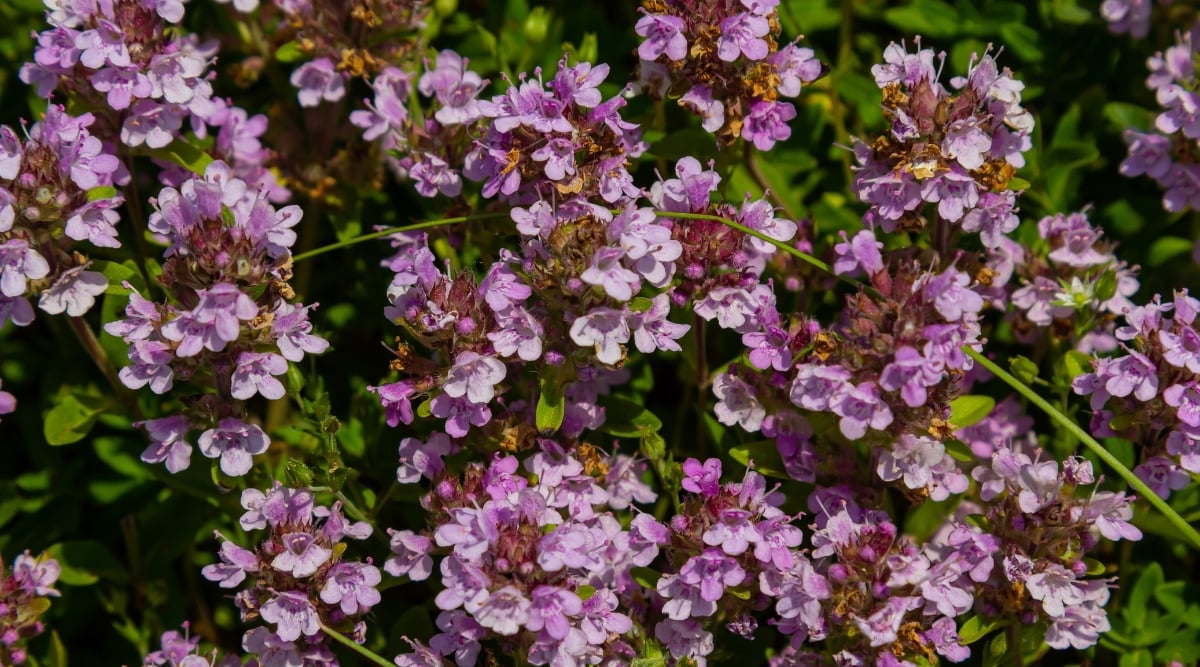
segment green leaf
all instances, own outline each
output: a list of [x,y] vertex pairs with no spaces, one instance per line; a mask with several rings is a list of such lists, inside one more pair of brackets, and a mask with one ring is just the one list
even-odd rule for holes
[[53,630],[51,636],[49,651],[45,659],[46,667],[68,667],[68,657],[66,649],[57,631]]
[[128,280],[132,286],[139,289],[143,289],[144,285],[139,275],[136,263],[130,259],[120,263],[102,260],[93,261],[93,266],[109,280],[105,293],[119,296],[128,294],[130,290],[126,289],[121,283]]
[[1115,130],[1122,131],[1128,128],[1146,130],[1153,124],[1153,114],[1145,108],[1134,104],[1123,102],[1107,102],[1103,108],[1103,114]]
[[586,601],[593,597],[596,591],[595,587],[588,585],[582,585],[577,587],[575,591],[580,600]]
[[282,45],[275,51],[275,60],[285,64],[297,61],[305,57],[305,53],[297,40],[292,40]]
[[55,544],[46,551],[57,560],[62,570],[59,580],[63,584],[77,586],[88,586],[102,579],[113,581],[118,583],[125,582],[128,578],[126,570],[102,542],[95,541],[70,541]]
[[995,630],[1008,625],[1010,621],[1006,620],[986,619],[978,615],[971,615],[967,620],[962,623],[958,630],[959,637],[961,645],[968,645],[980,640]]
[[774,440],[763,440],[730,447],[728,454],[736,461],[748,467],[752,464],[755,471],[766,476],[787,480],[792,478],[786,473],[786,468]]
[[87,191],[86,195],[88,202],[111,199],[119,193],[116,188],[112,186],[98,186]]
[[962,441],[956,438],[950,438],[943,441],[946,451],[953,459],[966,463],[971,463],[976,461],[976,456],[969,446]]
[[1104,574],[1107,568],[1104,563],[1092,558],[1088,558],[1084,557],[1084,562],[1087,568],[1086,573],[1091,576],[1098,576]]
[[981,395],[963,395],[950,402],[951,411],[950,420],[955,427],[962,428],[970,426],[979,422],[989,415],[995,406],[995,400],[989,396]]
[[1171,236],[1164,236],[1156,239],[1149,248],[1147,256],[1147,264],[1152,267],[1162,266],[1171,262],[1180,256],[1191,252],[1195,244],[1194,240]]
[[539,380],[539,398],[536,406],[535,421],[538,430],[545,434],[553,433],[559,429],[565,416],[565,401],[564,396],[566,383],[562,381],[560,367],[549,366],[541,374]]
[[951,37],[957,35],[960,25],[958,11],[952,6],[939,0],[916,0],[910,5],[890,8],[883,13],[886,21],[905,32],[935,37]]
[[99,397],[85,396],[65,391],[59,397],[55,405],[46,413],[43,431],[48,444],[57,446],[75,443],[87,436],[99,415],[103,412],[105,400]]
[[1010,48],[1023,60],[1030,63],[1040,62],[1045,56],[1039,44],[1042,39],[1037,30],[1021,23],[1006,23],[1000,27],[1000,34],[1006,46]]
[[1031,360],[1024,356],[1016,355],[1010,359],[1010,365],[1013,375],[1022,382],[1027,385],[1033,384],[1038,381],[1039,369],[1037,365]]
[[651,590],[656,589],[657,583],[663,574],[650,568],[642,567],[635,567],[630,570],[630,577],[642,587]]
[[983,663],[984,667],[998,667],[1003,664],[1003,661],[1009,650],[1006,633],[999,633],[989,643],[983,655]]
[[1149,650],[1143,649],[1139,649],[1133,651],[1123,652],[1119,658],[1118,663],[1119,667],[1153,667],[1154,663],[1153,657]]
[[182,167],[196,174],[202,174],[213,159],[195,140],[185,137],[180,137],[165,147],[152,149],[147,151],[150,156]]
[[659,431],[662,427],[662,421],[652,412],[640,404],[624,398],[614,396],[607,398],[602,402],[605,408],[605,424],[601,427],[602,431],[616,437],[641,438],[644,434]]
[[1161,566],[1156,562],[1151,562],[1141,573],[1129,591],[1128,598],[1121,612],[1122,616],[1127,620],[1132,628],[1141,628],[1145,626],[1148,612],[1148,606],[1155,590],[1164,584],[1164,578]]

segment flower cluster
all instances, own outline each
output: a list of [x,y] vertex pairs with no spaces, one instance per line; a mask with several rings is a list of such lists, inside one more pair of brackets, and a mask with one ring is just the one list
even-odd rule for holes
[[1178,43],[1148,59],[1147,63],[1150,73],[1146,85],[1155,92],[1157,101],[1162,108],[1156,118],[1153,132],[1143,132],[1127,129],[1124,134],[1129,154],[1120,166],[1120,173],[1129,177],[1148,176],[1164,189],[1163,206],[1169,212],[1200,210],[1200,111],[1196,110],[1200,102],[1195,68],[1196,42],[1200,35],[1190,32],[1178,36]]
[[120,370],[120,380],[132,390],[148,386],[155,394],[167,393],[178,378],[208,392],[187,397],[184,413],[140,423],[154,442],[142,455],[148,463],[164,462],[175,473],[189,466],[192,446],[186,437],[191,429],[200,429],[200,451],[208,458],[219,458],[222,472],[239,477],[251,469],[251,456],[265,451],[270,441],[260,427],[246,421],[244,403],[258,394],[270,401],[284,397],[285,389],[279,377],[287,372],[289,361],[299,362],[306,353],[321,353],[329,343],[313,334],[307,308],[292,303],[290,247],[297,237],[292,229],[303,213],[294,205],[277,210],[267,202],[264,191],[253,192],[222,162],[212,162],[202,176],[190,179],[177,188],[164,188],[154,202],[157,209],[148,222],[151,229],[169,241],[161,279],[169,300],[158,304],[133,291],[123,319],[106,324],[105,330],[129,344],[130,365]]
[[417,82],[418,93],[431,101],[430,106],[420,122],[409,113],[408,104],[411,88],[411,76],[398,68],[390,67],[377,74],[372,81],[373,99],[365,100],[368,110],[353,111],[350,116],[351,123],[364,129],[363,139],[377,142],[388,157],[389,164],[400,177],[411,180],[420,196],[431,197],[441,194],[450,197],[460,196],[463,184],[461,171],[467,154],[474,149],[474,135],[478,133],[477,122],[482,118],[476,98],[486,83],[477,73],[468,69],[468,60],[451,50],[442,50],[436,57],[435,65],[426,64],[426,70]]
[[779,47],[778,0],[646,0],[642,6],[643,16],[636,25],[636,33],[644,39],[637,50],[640,59],[638,88],[660,99],[678,93],[680,106],[702,117],[702,127],[727,145],[741,138],[764,152],[792,135],[788,122],[797,116],[794,105],[780,98],[797,98],[802,88],[824,75],[825,69],[811,49],[800,47],[794,42]]
[[436,621],[439,632],[428,642],[431,649],[442,656],[452,656],[460,667],[475,665],[484,639],[498,638],[506,653],[523,655],[533,665],[596,664],[613,660],[624,662],[635,654],[627,639],[632,623],[618,594],[630,589],[629,569],[642,562],[646,550],[607,508],[625,508],[631,500],[652,501],[655,495],[624,465],[608,466],[588,449],[568,453],[551,440],[539,440],[538,451],[521,462],[516,456],[495,456],[487,466],[470,462],[460,477],[436,473],[431,492],[422,501],[435,527],[426,535],[406,530],[392,532],[393,556],[383,566],[391,574],[419,580],[429,577],[433,569],[431,554],[439,547],[449,551],[439,564],[442,588],[434,602],[441,611]]
[[[1102,231],[1091,224],[1085,211],[1067,215],[1059,214],[1041,219],[1037,224],[1041,242],[1029,250],[1009,239],[1004,239],[1001,247],[992,251],[989,265],[992,275],[989,295],[996,304],[1010,303],[1015,307],[1014,330],[1020,340],[1030,343],[1039,329],[1050,328],[1054,336],[1078,341],[1077,345],[1084,353],[1093,350],[1111,351],[1118,343],[1111,333],[1111,320],[1135,306],[1129,299],[1138,289],[1137,269],[1116,258],[1110,243],[1102,238]],[[1014,276],[1020,277],[1020,287],[1009,283]]]
[[[200,637],[190,636],[190,624],[186,622],[183,625],[184,633],[172,629],[161,634],[159,649],[146,655],[142,667],[243,667],[242,659],[233,655],[228,655],[223,659],[218,660],[218,652],[215,648],[206,656],[199,653]],[[244,667],[260,667],[259,661],[252,658]]]
[[164,147],[177,136],[189,115],[203,120],[217,110],[206,69],[215,52],[213,45],[202,45],[193,37],[175,36],[169,28],[184,18],[183,0],[117,0],[110,2],[48,2],[47,19],[53,28],[40,33],[33,61],[21,69],[22,80],[36,87],[40,96],[48,98],[55,90],[75,99],[88,101],[94,107],[123,113],[102,115],[117,126],[121,141],[128,146]]
[[27,296],[38,296],[38,306],[47,313],[78,317],[90,310],[108,285],[108,279],[97,271],[87,270],[91,262],[77,250],[81,241],[103,249],[120,247],[115,224],[120,218],[116,209],[125,201],[112,185],[129,177],[119,161],[89,129],[95,120],[94,115],[71,116],[59,105],[49,105],[44,119],[30,128],[24,143],[8,126],[0,127],[0,328],[11,322],[19,327],[32,323],[35,314]]
[[60,574],[61,568],[55,559],[45,553],[35,558],[27,551],[14,559],[11,570],[6,574],[0,566],[0,665],[24,665],[28,658],[25,642],[43,632],[44,625],[39,617],[51,606],[48,597],[58,597],[60,592],[53,588]]
[[[620,96],[604,100],[598,86],[608,77],[609,67],[582,62],[571,67],[564,56],[553,79],[544,83],[540,69],[516,82],[510,82],[506,91],[489,101],[482,100],[473,104],[487,122],[486,133],[465,158],[464,175],[474,181],[483,182],[482,195],[512,204],[526,205],[555,198],[589,200],[598,197],[611,206],[627,202],[639,193],[627,168],[628,162],[640,156],[647,149],[638,126],[622,119],[619,112],[626,102]],[[460,88],[465,82],[448,81]]]
[[342,513],[340,501],[329,507],[315,505],[313,494],[306,489],[291,489],[277,484],[265,493],[251,488],[242,493],[241,502],[246,511],[238,521],[244,530],[268,530],[267,534],[254,551],[221,537],[220,562],[203,567],[202,576],[226,589],[242,588],[234,597],[244,622],[260,620],[269,625],[253,627],[244,633],[242,645],[247,654],[255,655],[264,667],[279,665],[337,665],[321,627],[329,627],[363,641],[366,629],[365,616],[381,599],[376,587],[381,582],[381,572],[368,559],[365,563],[345,558],[346,538],[365,540],[373,530],[367,522],[348,522]]
[[[216,54],[216,43],[201,43],[195,35],[181,33],[177,27],[184,17],[184,0],[114,0],[106,2],[59,2],[47,0],[47,19],[52,27],[38,35],[34,59],[19,72],[23,81],[35,86],[40,97],[49,98],[57,92],[94,111],[98,123],[93,132],[107,140],[117,140],[129,147],[163,148],[179,138],[188,125],[200,140],[214,133],[213,156],[229,164],[237,176],[257,187],[266,187],[273,202],[285,201],[289,194],[265,166],[271,155],[257,139],[266,131],[266,116],[250,114],[213,94],[211,66]],[[165,170],[160,176],[164,183],[177,185],[186,179],[186,172],[176,165],[163,164]]]
[[1093,359],[1093,372],[1075,378],[1073,385],[1075,394],[1089,397],[1093,415],[1090,428],[1095,435],[1103,437],[1122,437],[1140,445],[1140,463],[1133,471],[1162,497],[1187,486],[1191,481],[1188,473],[1200,473],[1200,328],[1197,321],[1200,302],[1183,290],[1175,293],[1173,301],[1163,304],[1157,295],[1149,304],[1132,308],[1125,313],[1125,325],[1114,332],[1121,345],[1113,356]]
[[974,532],[969,549],[994,551],[996,569],[976,581],[987,584],[980,593],[984,613],[1028,619],[1039,618],[1046,623],[1045,641],[1050,647],[1083,649],[1093,645],[1110,626],[1103,605],[1108,601],[1111,579],[1084,579],[1089,570],[1084,556],[1103,538],[1111,540],[1140,540],[1143,534],[1129,522],[1133,516],[1132,499],[1123,493],[1095,490],[1076,496],[1076,489],[1096,482],[1090,462],[1078,457],[1069,457],[1061,464],[1036,450],[1033,456],[1001,446],[992,455],[990,465],[977,466],[972,473],[980,488],[986,534],[963,525],[944,528],[950,544],[965,542],[953,533]]
[[779,509],[784,495],[768,490],[765,477],[749,469],[740,483],[721,483],[721,461],[688,459],[684,462],[682,488],[687,491],[681,511],[664,524],[647,515],[636,516],[631,525],[631,546],[636,564],[645,567],[664,560],[664,571],[654,584],[655,599],[662,601],[645,620],[657,619],[653,632],[678,662],[688,658],[702,665],[713,648],[712,618],[724,618],[728,630],[752,640],[758,626],[757,611],[771,609],[774,613],[770,623],[797,642],[823,640],[827,630],[822,604],[830,597],[829,585],[800,550],[804,535],[792,516]]
[[842,323],[826,331],[802,317],[785,324],[776,312],[768,326],[744,334],[742,340],[749,350],[748,365],[736,363],[714,380],[715,413],[720,422],[774,438],[790,475],[808,483],[828,475],[840,480],[846,473],[847,456],[852,450],[832,445],[822,456],[814,449],[810,419],[827,412],[837,419],[837,431],[849,441],[866,439],[883,447],[874,466],[884,481],[901,481],[907,490],[939,500],[964,490],[967,482],[940,440],[950,435],[949,402],[960,391],[964,374],[973,364],[961,350],[963,345],[981,346],[979,316],[984,300],[970,288],[970,278],[953,267],[940,274],[924,272],[916,261],[896,261],[888,267],[871,265],[873,289],[850,297]]
[[888,132],[869,142],[855,139],[854,152],[858,167],[853,186],[859,199],[871,206],[864,223],[887,232],[921,230],[927,225],[926,204],[937,205],[933,213],[935,249],[946,252],[950,231],[945,225],[956,225],[963,231],[977,233],[985,247],[994,248],[1018,225],[1014,210],[1016,193],[1008,188],[1015,169],[1025,165],[1023,153],[1031,147],[1032,115],[1020,106],[1023,83],[1013,79],[1009,69],[1000,70],[989,52],[973,62],[967,76],[951,79],[954,95],[939,82],[941,68],[934,63],[946,54],[935,55],[933,49],[920,49],[909,54],[904,45],[892,43],[884,52],[884,63],[872,67],[876,83],[882,89],[885,116],[891,125]]

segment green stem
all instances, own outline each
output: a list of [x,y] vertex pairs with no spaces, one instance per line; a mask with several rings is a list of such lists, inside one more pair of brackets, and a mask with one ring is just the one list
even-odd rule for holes
[[509,212],[500,212],[461,216],[428,221],[405,226],[388,228],[310,250],[293,256],[293,264],[328,252],[371,240],[382,238],[394,234],[425,229],[471,221],[507,217]]
[[963,351],[1048,415],[1053,421],[1076,437],[1148,502],[1162,513],[1171,524],[1197,548],[1200,548],[1200,533],[1163,500],[1157,494],[1086,431],[1073,420],[1065,415],[1029,387],[980,353],[968,346],[963,346]]
[[372,663],[384,667],[395,667],[394,663],[356,643],[354,641],[335,630],[324,624],[320,624],[321,630],[328,636],[337,642],[342,644],[363,657]]

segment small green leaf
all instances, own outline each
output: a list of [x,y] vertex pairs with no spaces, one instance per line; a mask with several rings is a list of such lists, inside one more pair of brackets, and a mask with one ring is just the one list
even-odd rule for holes
[[181,137],[165,147],[147,150],[150,156],[182,167],[196,174],[203,174],[208,165],[213,161],[212,157],[193,140]]
[[53,407],[47,412],[44,423],[44,435],[48,444],[56,446],[71,444],[83,439],[88,434],[103,410],[105,400],[98,397],[77,395],[69,392],[64,392]]
[[86,195],[88,202],[111,199],[119,193],[116,188],[112,186],[98,186],[87,191]]
[[635,567],[630,570],[630,577],[642,587],[651,590],[656,589],[657,583],[663,574],[650,568],[642,567]]
[[1133,651],[1123,652],[1118,660],[1118,667],[1153,667],[1154,663],[1153,657],[1149,650],[1145,649],[1139,649]]
[[763,475],[786,480],[791,480],[774,440],[762,440],[731,447],[728,452],[731,458],[745,466],[749,467],[753,464],[753,469]]
[[990,619],[986,619],[978,615],[971,615],[967,620],[963,622],[958,630],[959,640],[962,645],[969,645],[983,638],[995,630],[1008,625],[1009,621],[1005,621]]
[[943,441],[946,451],[953,459],[966,463],[971,463],[976,461],[976,456],[969,446],[960,440],[955,438],[950,438]]
[[1166,265],[1180,256],[1191,252],[1195,244],[1194,240],[1171,236],[1166,236],[1156,239],[1150,246],[1147,256],[1147,264],[1152,267],[1156,267]]
[[1003,661],[1009,649],[1007,641],[1007,637],[1005,633],[999,633],[989,643],[983,655],[983,665],[986,667],[998,667],[1003,664]]
[[958,13],[954,7],[939,0],[916,0],[911,4],[892,8],[884,11],[884,17],[889,23],[906,32],[936,37],[951,37],[957,34],[960,26]]
[[601,430],[613,436],[635,438],[640,437],[644,434],[659,431],[662,426],[661,420],[652,412],[639,403],[620,397],[614,396],[605,399],[603,403],[605,410],[605,422]]
[[1027,190],[1033,186],[1029,181],[1019,177],[1014,177],[1009,180],[1007,187],[1009,190],[1018,191],[1022,191]]
[[535,422],[538,430],[545,434],[553,433],[559,429],[565,416],[565,385],[561,377],[560,367],[550,366],[544,370],[539,379],[539,397],[536,405]]
[[654,306],[654,300],[646,297],[642,297],[635,297],[629,302],[628,307],[631,312],[642,312],[649,311]]
[[1086,573],[1092,576],[1098,576],[1104,574],[1106,570],[1105,564],[1095,559],[1085,557],[1084,562],[1087,568]]
[[738,586],[740,587],[727,587],[725,590],[726,593],[736,598],[743,600],[750,600],[752,594],[749,588]]
[[1033,361],[1023,356],[1018,355],[1010,359],[1010,368],[1013,374],[1022,382],[1027,385],[1038,383],[1039,368]]
[[281,63],[292,63],[306,56],[298,41],[292,40],[280,46],[275,53],[275,60]]
[[989,415],[995,406],[995,400],[989,396],[981,395],[963,395],[950,402],[951,411],[950,420],[955,427],[962,428],[967,427],[977,423]]
[[127,574],[124,568],[103,543],[96,541],[69,541],[52,545],[47,552],[57,560],[62,570],[59,581],[64,584],[78,586],[85,586],[93,584],[103,578],[117,583],[127,580]]
[[422,418],[428,418],[432,415],[431,408],[432,398],[425,400],[417,406],[416,415]]
[[596,591],[595,587],[588,585],[581,585],[576,588],[576,594],[582,601],[586,601],[593,597]]
[[51,634],[51,638],[49,652],[45,659],[46,667],[68,667],[68,657],[66,649],[57,631],[55,629]]

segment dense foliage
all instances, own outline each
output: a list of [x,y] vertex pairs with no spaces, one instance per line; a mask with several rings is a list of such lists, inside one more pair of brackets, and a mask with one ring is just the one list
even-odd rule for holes
[[796,665],[1195,664],[1200,656],[1200,293],[1200,15],[1184,0],[912,0],[647,0],[636,3],[416,0],[15,0],[0,4],[0,423],[7,458],[0,479],[0,665],[390,665]]

